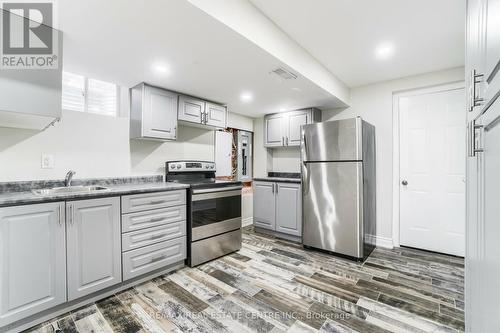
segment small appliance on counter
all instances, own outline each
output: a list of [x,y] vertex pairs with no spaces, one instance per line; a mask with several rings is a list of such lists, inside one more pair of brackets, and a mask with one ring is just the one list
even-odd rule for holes
[[190,185],[187,195],[187,239],[188,243],[187,264],[192,267],[241,249],[242,239],[241,231],[242,221],[241,209],[242,195],[242,183],[238,181],[215,180],[216,167],[214,162],[200,161],[168,161],[166,165],[165,181],[170,182],[176,182]]
[[359,260],[363,260],[370,254],[374,247],[370,239],[374,238],[376,223],[375,138],[375,127],[358,117],[357,118],[306,125],[302,126],[301,155],[302,166],[303,208],[303,246],[324,250]]

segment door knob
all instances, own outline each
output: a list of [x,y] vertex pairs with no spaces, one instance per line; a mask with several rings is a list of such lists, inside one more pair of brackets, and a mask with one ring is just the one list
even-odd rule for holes
[[408,185],[408,181],[406,180],[404,180],[401,182],[403,186],[407,186]]

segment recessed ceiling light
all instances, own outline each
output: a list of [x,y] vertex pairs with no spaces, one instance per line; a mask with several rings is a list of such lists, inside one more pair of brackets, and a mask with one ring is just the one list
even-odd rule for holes
[[285,108],[280,108],[280,112],[284,112],[288,110]]
[[395,51],[395,47],[393,43],[389,42],[385,42],[378,45],[375,50],[375,54],[378,59],[384,60],[389,58],[393,56]]
[[252,93],[248,92],[243,92],[240,96],[241,101],[246,102],[251,102],[253,100],[253,96]]
[[170,71],[169,67],[163,64],[154,64],[153,67],[153,69],[156,73],[165,75],[170,73]]

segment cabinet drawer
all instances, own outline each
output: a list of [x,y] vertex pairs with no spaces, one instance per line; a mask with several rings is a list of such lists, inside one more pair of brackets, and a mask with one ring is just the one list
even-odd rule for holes
[[153,193],[141,194],[122,196],[122,213],[128,213],[148,210],[187,204],[186,203],[186,190],[174,190],[176,191],[159,192]]
[[122,235],[122,251],[124,252],[136,249],[158,243],[175,238],[178,238],[186,235],[186,220],[183,221],[175,222],[162,226],[140,230]]
[[186,259],[186,237],[179,238],[142,248],[130,251],[123,254],[123,280],[127,280],[147,273]]
[[184,205],[166,208],[134,213],[122,215],[122,232],[124,233],[167,224],[179,221],[186,220],[186,206]]

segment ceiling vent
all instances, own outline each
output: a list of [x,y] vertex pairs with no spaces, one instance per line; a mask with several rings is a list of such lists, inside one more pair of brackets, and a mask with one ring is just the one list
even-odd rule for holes
[[288,80],[292,80],[297,79],[297,75],[281,67],[278,67],[278,68],[272,71],[271,73],[273,73],[277,75],[283,79]]

